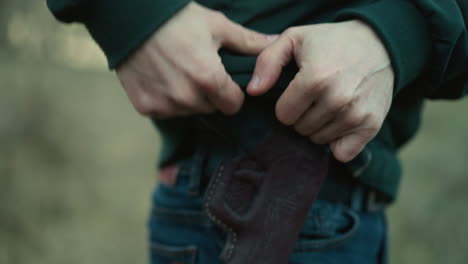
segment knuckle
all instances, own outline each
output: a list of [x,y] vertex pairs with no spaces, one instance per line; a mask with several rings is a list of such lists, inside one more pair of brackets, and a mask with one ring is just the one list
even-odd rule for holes
[[216,79],[217,79],[217,72],[214,68],[210,67],[200,67],[200,72],[199,72],[194,76],[195,82],[203,88],[208,88],[206,89],[214,88]]
[[293,124],[293,122],[283,111],[279,110],[277,110],[277,113],[276,113],[278,121],[284,125],[289,126]]
[[352,128],[358,126],[361,122],[362,119],[360,117],[356,116],[352,116],[347,119],[345,119],[345,127],[348,128]]
[[344,119],[342,123],[342,128],[345,129],[351,129],[355,128],[361,124],[360,120],[354,117],[349,117],[345,119]]
[[379,131],[381,127],[380,123],[376,121],[372,122],[371,123],[371,124],[369,128],[369,133],[373,136],[375,136]]
[[346,94],[342,94],[336,97],[335,96],[334,104],[340,107],[350,104],[352,100],[352,97],[350,95]]
[[263,52],[258,55],[257,60],[257,64],[261,64],[259,65],[264,66],[268,63],[270,56],[270,55],[268,51],[269,50],[267,50]]
[[217,111],[218,110],[214,107],[210,105],[205,105],[202,107],[200,107],[200,112],[210,114],[208,113],[213,113]]
[[313,135],[309,137],[312,142],[316,144],[324,144],[326,143],[323,138],[323,136],[319,135]]
[[329,108],[330,110],[335,112],[338,111],[344,107],[352,102],[352,97],[346,94],[341,94],[337,96],[336,96],[330,100],[329,104]]
[[288,36],[292,37],[296,37],[299,33],[298,31],[300,30],[296,27],[291,27],[287,29],[284,33],[285,34]]
[[254,48],[258,42],[258,35],[253,32],[247,31],[246,30],[243,34],[243,38],[244,44],[247,48]]
[[348,128],[352,128],[357,126],[361,124],[364,120],[364,115],[359,113],[355,111],[350,111],[347,115],[343,122],[345,127]]
[[310,97],[320,93],[322,90],[323,92],[324,86],[320,83],[319,83],[309,80],[307,80],[302,82],[299,88],[302,90],[302,94],[307,97]]
[[303,85],[307,90],[309,95],[310,94],[316,94],[321,93],[328,88],[332,86],[332,84],[329,78],[325,77],[320,77],[324,75],[319,72],[319,71],[312,70],[310,71],[314,73],[314,75],[318,77],[313,78],[309,78],[305,77],[303,81]]
[[368,123],[365,129],[363,129],[361,133],[366,140],[370,140],[377,135],[380,130],[381,126],[378,122],[370,122],[372,123]]
[[258,57],[256,62],[259,67],[264,67],[268,65],[270,60],[270,54],[267,49],[267,51],[262,52]]
[[294,128],[296,131],[297,132],[301,135],[303,136],[307,136],[308,134],[308,130],[305,128],[307,127],[295,125]]
[[309,79],[309,83],[307,84],[311,87],[315,87],[314,88],[316,92],[321,92],[327,89],[337,89],[339,88],[339,84],[338,77],[336,74],[331,74],[329,69],[322,67],[314,65],[308,65],[304,67],[310,68],[309,69],[309,71],[313,73],[313,79]]
[[227,16],[226,18],[225,14],[220,11],[212,11],[212,18],[215,25],[223,25],[227,20]]
[[368,121],[372,123],[372,122],[376,122],[378,123],[376,119],[374,114],[371,112],[367,112],[363,114],[362,113],[362,117],[361,115],[363,121]]
[[243,94],[242,93],[236,94],[236,93],[231,91],[231,95],[232,94],[234,95],[229,97],[231,98],[223,98],[226,102],[230,102],[230,105],[231,103],[233,109],[233,113],[237,113],[241,108],[244,102],[245,98]]
[[152,105],[151,104],[149,100],[143,97],[139,97],[134,103],[134,107],[137,112],[144,116],[150,116],[153,111]]
[[178,94],[173,96],[171,99],[176,105],[187,107],[193,107],[195,103],[194,100],[193,96],[187,93],[178,93]]
[[173,117],[177,115],[177,113],[172,107],[161,105],[154,107],[151,116],[154,117],[159,118],[161,119]]
[[220,87],[225,88],[227,87],[229,82],[232,80],[230,76],[226,74],[224,74],[219,71],[215,74],[215,78],[218,88]]
[[143,105],[135,104],[134,106],[136,111],[143,116],[148,116],[152,113],[151,112],[150,108],[147,107]]
[[156,118],[168,117],[172,116],[174,114],[170,105],[151,101],[149,98],[140,98],[134,105],[135,108],[137,112],[143,116],[150,117],[158,117]]
[[367,144],[370,141],[376,136],[378,131],[370,128],[360,132],[361,136],[361,140],[363,145]]
[[292,122],[286,118],[284,117],[278,116],[278,120],[281,121],[279,122],[286,126],[290,126]]
[[321,93],[327,89],[328,85],[328,83],[324,82],[320,82],[316,84],[312,83],[309,85],[314,88],[312,88],[314,93],[319,94],[317,93]]
[[218,19],[225,20],[227,19],[226,15],[224,13],[220,11],[214,11],[215,13],[215,15]]

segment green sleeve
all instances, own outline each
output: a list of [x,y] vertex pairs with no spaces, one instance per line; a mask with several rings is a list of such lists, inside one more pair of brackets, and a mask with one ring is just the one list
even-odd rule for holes
[[468,94],[468,35],[467,31],[468,19],[468,0],[413,0],[414,4],[421,10],[425,17],[430,30],[432,42],[432,50],[431,59],[429,63],[428,69],[422,77],[420,86],[424,95],[430,98],[457,98]]
[[419,90],[414,92],[422,96],[433,98],[457,98],[468,92],[467,84],[468,78],[468,48],[466,24],[467,12],[467,0],[379,0],[359,6],[342,10],[339,15],[338,20],[346,20],[355,18],[360,19],[372,26],[384,43],[390,55],[395,72],[395,95],[411,83],[418,83]]
[[94,39],[104,52],[107,58],[109,67],[114,68],[125,59],[153,33],[158,28],[177,12],[190,2],[190,0],[134,0],[130,1],[126,0],[47,0],[47,5],[57,19],[66,23],[75,22],[79,22],[84,24]]

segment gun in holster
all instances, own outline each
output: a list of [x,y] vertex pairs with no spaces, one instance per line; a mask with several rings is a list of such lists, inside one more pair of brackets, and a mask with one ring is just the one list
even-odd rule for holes
[[305,221],[308,212],[314,201],[327,174],[330,155],[326,146],[313,144],[307,137],[301,136],[288,127],[277,126],[264,140],[250,151],[235,159],[222,162],[211,179],[205,197],[205,210],[212,221],[227,233],[227,241],[220,258],[225,264],[286,264]]

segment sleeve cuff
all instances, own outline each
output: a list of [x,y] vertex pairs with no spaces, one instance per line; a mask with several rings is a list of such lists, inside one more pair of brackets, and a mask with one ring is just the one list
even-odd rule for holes
[[416,7],[407,1],[403,0],[381,0],[370,4],[344,9],[338,15],[337,20],[341,21],[353,19],[359,19],[370,25],[380,37],[386,47],[391,59],[395,74],[395,94],[412,81],[416,79],[423,71],[430,57],[431,47],[431,42],[424,16],[419,11]]
[[189,0],[136,0],[132,1],[122,0],[101,0],[91,2],[88,14],[83,20],[89,32],[104,52],[108,61],[109,68],[112,69],[122,62],[152,34],[157,29],[181,9],[191,1]]

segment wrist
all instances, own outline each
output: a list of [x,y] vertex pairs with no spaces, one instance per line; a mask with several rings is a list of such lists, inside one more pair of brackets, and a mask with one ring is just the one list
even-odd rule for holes
[[431,45],[430,37],[426,29],[427,25],[423,14],[421,14],[411,1],[397,0],[382,0],[341,10],[334,21],[347,21],[353,19],[358,19],[366,22],[379,36],[390,56],[392,68],[395,73],[395,94],[416,79],[425,67],[429,58]]
[[389,67],[393,72],[390,55],[384,43],[377,33],[369,24],[362,20],[355,19],[340,23],[346,23],[348,28],[346,29],[355,44],[361,49],[362,61],[363,62],[356,66],[362,66],[363,76],[367,76]]
[[362,20],[356,19],[350,21],[355,29],[356,35],[358,37],[362,37],[361,42],[365,45],[371,45],[372,47],[371,51],[377,52],[377,54],[371,54],[374,55],[379,55],[380,58],[384,59],[382,62],[386,64],[390,64],[391,60],[390,58],[389,51],[385,45],[383,41],[371,25]]

